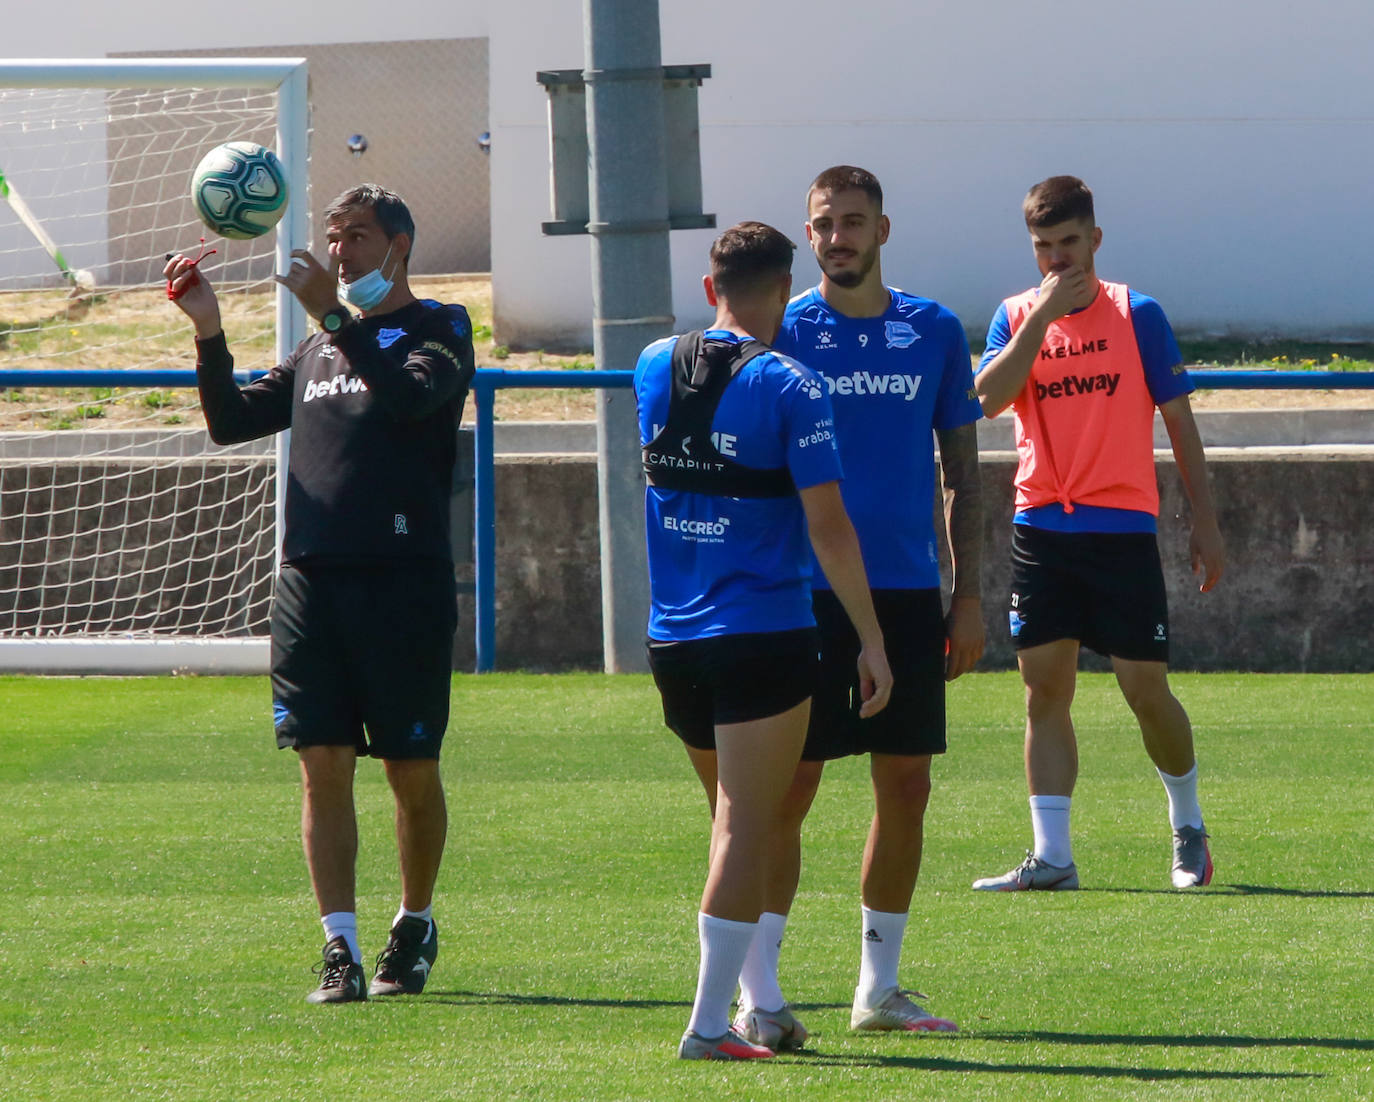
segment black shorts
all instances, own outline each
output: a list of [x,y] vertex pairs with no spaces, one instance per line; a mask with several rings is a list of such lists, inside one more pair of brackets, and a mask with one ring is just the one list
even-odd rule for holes
[[1009,613],[1010,630],[1015,649],[1019,650],[1071,638],[1105,656],[1140,661],[1168,661],[1168,606],[1156,537],[1153,533],[1064,533],[1015,523],[1012,535],[1012,583]]
[[819,589],[813,593],[813,607],[821,635],[821,666],[803,760],[824,761],[855,754],[878,753],[915,756],[945,753],[945,686],[946,628],[939,589],[875,589],[872,596],[894,680],[890,702],[880,714],[863,720],[859,718],[860,699],[856,662],[860,648],[857,634],[833,591]]
[[692,748],[714,750],[716,726],[747,722],[781,714],[810,698],[814,686],[818,643],[814,627],[780,632],[734,634],[684,642],[668,643],[650,640],[648,644],[649,665],[662,698],[665,725]]
[[452,566],[437,560],[417,560],[381,566],[326,565],[282,566],[271,615],[272,687],[277,745],[282,748],[320,745],[355,746],[359,754],[391,760],[437,758],[448,721],[453,639],[458,618]]

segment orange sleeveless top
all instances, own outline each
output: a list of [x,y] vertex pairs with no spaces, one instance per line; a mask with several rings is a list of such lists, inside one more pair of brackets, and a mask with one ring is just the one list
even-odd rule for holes
[[[1017,510],[1059,502],[1068,514],[1076,504],[1135,510],[1157,515],[1159,502],[1153,455],[1153,421],[1155,405],[1147,384],[1131,317],[1128,286],[1100,281],[1099,293],[1089,307],[1051,323],[1024,389],[1012,403],[1018,461],[1015,501]],[[1037,288],[1004,301],[1011,332],[1017,332],[1036,300]]]

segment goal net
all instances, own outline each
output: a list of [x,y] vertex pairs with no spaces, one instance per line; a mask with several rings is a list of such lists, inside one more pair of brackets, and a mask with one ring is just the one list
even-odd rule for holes
[[[194,389],[193,330],[167,298],[161,272],[168,253],[216,249],[204,266],[219,294],[226,331],[241,375],[270,368],[304,335],[304,318],[292,297],[271,279],[308,236],[306,67],[299,59],[0,63],[0,670],[43,672],[263,671],[267,665],[267,619],[276,556],[279,444],[268,440],[225,450],[208,442]],[[291,203],[276,232],[246,242],[216,238],[198,221],[188,192],[193,169],[208,149],[229,140],[255,141],[277,150],[290,175]]]

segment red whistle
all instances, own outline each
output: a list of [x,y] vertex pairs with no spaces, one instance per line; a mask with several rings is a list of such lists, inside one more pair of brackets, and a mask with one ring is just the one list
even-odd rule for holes
[[[189,288],[198,284],[200,279],[195,267],[201,261],[211,255],[215,254],[217,249],[205,249],[205,240],[202,236],[200,240],[200,253],[190,262],[192,266],[190,279],[178,290],[174,290],[170,279],[167,283],[166,293],[168,299],[174,301],[180,298]],[[171,260],[170,253],[166,259]]]

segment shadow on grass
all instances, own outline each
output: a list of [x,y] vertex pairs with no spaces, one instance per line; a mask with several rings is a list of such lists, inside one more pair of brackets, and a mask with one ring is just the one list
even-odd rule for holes
[[977,1039],[1013,1043],[1047,1043],[1081,1045],[1114,1045],[1239,1048],[1292,1047],[1374,1051],[1374,1038],[1276,1037],[1241,1035],[1146,1035],[1036,1031],[1015,1031],[1011,1032],[983,1032],[967,1035]]
[[[1021,1063],[996,1063],[939,1056],[897,1056],[822,1053],[809,1048],[787,1058],[787,1062],[803,1062],[820,1066],[887,1068],[909,1068],[914,1070],[998,1074],[1031,1074],[1145,1081],[1255,1081],[1321,1078],[1313,1073],[1226,1071],[1191,1069]],[[1248,1048],[1252,1047],[1319,1047],[1339,1049],[1374,1049],[1374,1040],[1347,1038],[1260,1037],[1246,1036],[1090,1034],[1029,1031],[1021,1032],[968,1032],[933,1042],[955,1044],[956,1040],[1081,1045]],[[431,992],[421,998],[427,1003],[469,1006],[557,1006],[620,1009],[691,1009],[689,1000],[595,998],[456,990]],[[848,1009],[848,1004],[798,1003],[794,1007],[802,1012]]]
[[1356,891],[1301,889],[1286,888],[1269,885],[1239,884],[1216,884],[1207,889],[1182,892],[1176,889],[1112,887],[1092,887],[1079,889],[1080,891],[1113,894],[1150,894],[1170,896],[1189,895],[1201,898],[1217,895],[1228,896],[1273,896],[1297,898],[1340,898],[1363,899],[1374,898],[1374,891],[1362,890]]
[[569,997],[549,995],[525,995],[512,993],[454,990],[426,992],[424,1001],[460,1005],[543,1006],[560,1006],[635,1009],[676,1008],[691,1010],[691,1000],[669,1000]]
[[999,1063],[938,1057],[838,1055],[812,1055],[806,1050],[787,1061],[822,1066],[880,1068],[908,1068],[920,1071],[997,1074],[1021,1074],[1149,1081],[1251,1081],[1313,1079],[1321,1077],[1310,1073],[1288,1072],[1234,1072],[1191,1069],[1021,1063]]
[[1374,891],[1356,891],[1292,889],[1266,885],[1231,884],[1222,886],[1226,889],[1226,894],[1243,895],[1270,895],[1300,898],[1358,898],[1363,899],[1374,898]]
[[[426,990],[424,1000],[458,1005],[555,1006],[617,1008],[633,1009],[676,1008],[691,1010],[692,1000],[617,999],[609,998],[601,999],[582,997],[454,990],[448,991]],[[851,1003],[790,1002],[792,1009],[805,1013],[820,1011],[850,1011]]]

